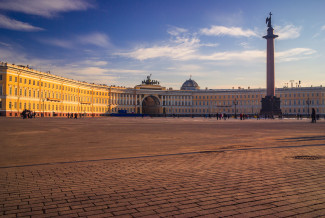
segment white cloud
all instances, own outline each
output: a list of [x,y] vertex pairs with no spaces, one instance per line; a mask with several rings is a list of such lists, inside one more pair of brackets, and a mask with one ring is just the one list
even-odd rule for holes
[[37,27],[30,24],[26,23],[16,20],[10,18],[6,16],[0,14],[0,28],[8,29],[12,30],[21,31],[40,31],[45,29],[38,27]]
[[325,26],[324,24],[321,28],[321,30],[325,30]]
[[219,45],[219,43],[202,43],[201,42],[200,47],[218,47]]
[[108,62],[106,61],[92,61],[88,60],[84,62],[90,65],[99,66],[104,66],[108,64]]
[[312,55],[316,53],[316,51],[312,49],[308,48],[293,48],[295,49],[291,49],[284,51],[275,53],[275,57],[279,59],[280,63],[281,62],[295,61],[308,58]]
[[72,41],[59,39],[39,39],[39,41],[45,44],[53,45],[56,46],[64,48],[73,48],[73,46],[74,46]]
[[103,47],[105,48],[110,46],[111,44],[107,35],[100,33],[89,33],[91,34],[84,35],[74,36],[74,38],[66,39],[39,39],[39,41],[43,43],[60,47],[65,48],[79,48],[78,44],[89,45],[94,45],[99,47]]
[[200,33],[204,35],[213,36],[220,36],[227,35],[237,37],[252,37],[250,36],[258,37],[258,35],[252,30],[243,30],[242,28],[238,27],[234,27],[216,26],[212,26],[209,28],[204,28],[200,30]]
[[29,1],[23,0],[14,0],[16,1],[8,0],[1,0],[0,2],[2,10],[6,10],[20,12],[28,14],[37,15],[45,17],[52,17],[57,15],[58,13],[63,12],[85,10],[93,6],[88,1],[84,0],[27,0]]
[[210,55],[198,55],[194,58],[201,60],[218,61],[223,61],[242,60],[249,61],[254,60],[265,57],[265,51],[259,50],[246,50],[248,51],[244,51],[224,52],[220,52],[214,53]]
[[184,33],[188,32],[188,30],[186,29],[173,26],[170,26],[167,31],[170,35],[175,36],[177,36]]
[[11,47],[11,45],[7,43],[1,42],[0,41],[0,45],[3,46],[7,47]]
[[293,25],[287,25],[285,26],[279,26],[275,28],[278,31],[275,34],[279,35],[279,40],[292,39],[298,38],[300,35],[301,29],[302,29],[301,27],[297,27]]
[[197,38],[187,38],[177,37],[175,40],[165,45],[161,46],[156,45],[151,47],[143,48],[138,48],[131,52],[117,53],[115,54],[118,55],[128,57],[139,60],[144,60],[163,57],[168,58],[180,60],[184,60],[186,59],[194,53],[199,45],[200,40]]
[[101,47],[106,47],[110,46],[110,44],[108,36],[104,34],[100,33],[91,33],[91,34],[80,36],[78,38],[79,42],[83,44],[88,44],[95,45]]

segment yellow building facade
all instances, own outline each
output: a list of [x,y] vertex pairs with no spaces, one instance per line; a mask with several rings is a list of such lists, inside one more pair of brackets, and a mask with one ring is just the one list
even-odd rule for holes
[[[245,114],[258,114],[261,109],[261,100],[265,95],[266,89],[245,89],[241,88],[235,89],[199,89],[198,85],[191,79],[185,82],[180,90],[175,90],[167,89],[159,85],[159,82],[151,80],[149,77],[139,85],[131,88],[93,84],[78,81],[34,70],[28,67],[5,63],[0,63],[0,114],[3,116],[18,117],[24,109],[35,112],[39,116],[56,116],[61,117],[70,114],[77,114],[81,116],[94,117],[115,114],[122,110],[125,112],[133,114],[143,114],[166,115],[176,114],[188,116],[195,115],[201,115],[221,113],[234,114],[244,113]],[[322,87],[296,87],[288,88],[284,88],[276,89],[276,96],[281,98],[281,109],[284,114],[294,115],[299,114],[309,114],[313,107],[318,114],[325,114],[325,89]]]

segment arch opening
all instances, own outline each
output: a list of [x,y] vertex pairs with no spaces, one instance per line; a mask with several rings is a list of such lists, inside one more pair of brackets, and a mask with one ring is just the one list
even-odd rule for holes
[[160,103],[158,98],[154,96],[147,96],[147,97],[143,99],[142,106],[142,113],[144,114],[155,115],[160,114]]

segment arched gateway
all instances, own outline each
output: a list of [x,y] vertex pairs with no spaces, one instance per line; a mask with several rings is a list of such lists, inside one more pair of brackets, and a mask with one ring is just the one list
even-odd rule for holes
[[155,115],[160,114],[160,103],[158,98],[154,96],[147,96],[147,97],[143,99],[142,106],[142,113],[144,114]]

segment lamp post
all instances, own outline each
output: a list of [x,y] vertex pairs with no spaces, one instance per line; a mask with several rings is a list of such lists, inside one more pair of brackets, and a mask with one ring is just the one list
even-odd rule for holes
[[234,99],[233,103],[235,106],[235,119],[237,119],[237,112],[236,108],[238,104],[238,102],[235,97],[235,101]]
[[308,114],[308,118],[310,116],[309,111],[309,106],[311,103],[311,99],[310,101],[309,96],[306,102],[307,106],[308,106],[308,110],[307,112]]
[[46,98],[42,98],[43,106],[43,116],[40,117],[44,117],[45,113],[45,102]]

